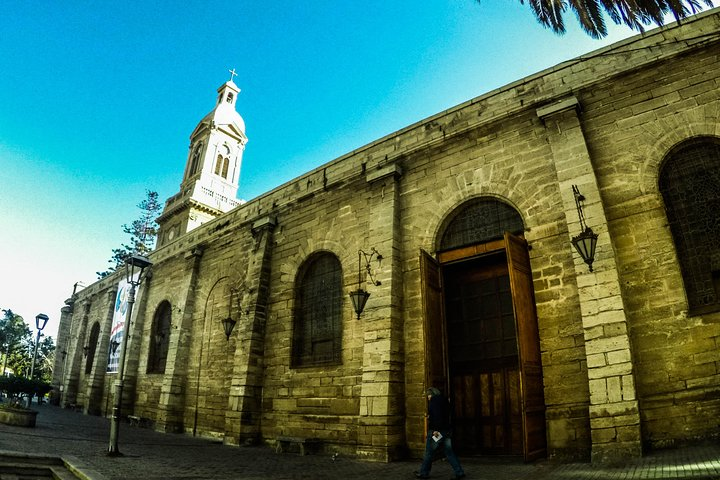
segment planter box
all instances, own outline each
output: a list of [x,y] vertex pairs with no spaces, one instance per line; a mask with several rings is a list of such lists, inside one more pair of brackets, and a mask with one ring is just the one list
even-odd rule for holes
[[4,408],[0,408],[0,423],[17,426],[28,427],[35,427],[36,423],[36,417],[39,412],[32,410],[14,409]]

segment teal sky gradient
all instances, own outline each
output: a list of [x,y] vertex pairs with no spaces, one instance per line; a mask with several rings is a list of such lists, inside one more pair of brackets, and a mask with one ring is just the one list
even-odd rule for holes
[[574,18],[568,18],[571,30],[562,38],[543,28],[532,17],[529,6],[508,0],[351,1],[260,2],[240,1],[5,2],[0,22],[0,170],[3,180],[0,195],[3,229],[0,239],[0,308],[10,308],[30,322],[41,311],[51,316],[46,332],[55,336],[61,309],[75,282],[93,283],[96,271],[105,270],[112,250],[128,239],[120,226],[135,219],[146,189],[157,190],[163,201],[178,191],[186,160],[190,132],[214,106],[217,88],[229,78],[228,69],[236,68],[235,82],[242,90],[236,106],[247,125],[248,142],[241,172],[239,196],[247,201],[339,156],[422,119],[521,78],[633,34],[625,28],[611,28],[610,38],[596,42],[577,30]]

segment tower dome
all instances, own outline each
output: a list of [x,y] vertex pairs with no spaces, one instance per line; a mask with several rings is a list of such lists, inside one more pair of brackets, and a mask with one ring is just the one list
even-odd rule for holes
[[[163,214],[157,219],[160,229],[158,236],[158,247],[214,218],[235,208],[243,203],[237,196],[243,151],[248,140],[245,134],[245,123],[235,108],[239,89],[231,79],[217,89],[218,95],[215,107],[200,121],[191,134],[189,150],[184,175],[180,187],[180,192],[167,200]],[[235,72],[231,69],[230,73],[234,76]]]
[[202,119],[191,136],[191,140],[200,132],[211,127],[233,130],[245,137],[245,122],[237,111],[235,107],[238,95],[240,90],[231,79],[218,88],[218,96],[215,108]]

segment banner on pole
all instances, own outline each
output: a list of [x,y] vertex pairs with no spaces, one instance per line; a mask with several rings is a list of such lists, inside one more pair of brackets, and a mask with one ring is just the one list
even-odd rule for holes
[[128,308],[128,299],[130,286],[125,278],[118,283],[117,295],[115,301],[112,325],[110,335],[107,368],[106,373],[117,373],[120,359],[123,339],[126,330],[125,325],[131,320],[127,318]]

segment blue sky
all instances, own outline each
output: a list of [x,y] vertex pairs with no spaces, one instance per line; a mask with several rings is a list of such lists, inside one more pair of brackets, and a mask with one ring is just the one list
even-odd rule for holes
[[94,272],[106,269],[111,250],[128,240],[120,227],[136,218],[146,189],[157,190],[163,201],[178,191],[186,159],[190,132],[214,106],[217,88],[229,79],[228,69],[237,69],[236,83],[242,90],[236,106],[246,122],[248,141],[241,172],[239,196],[247,201],[343,154],[422,119],[511,82],[631,35],[626,28],[612,28],[609,39],[594,41],[577,30],[574,18],[568,18],[571,30],[562,38],[543,28],[533,18],[528,6],[509,0],[349,1],[311,0],[303,2],[199,1],[52,2],[5,2],[0,20],[0,152],[2,232],[0,236],[0,308],[10,308],[31,323],[38,312],[51,316],[46,333],[56,335],[61,308],[78,280],[89,284],[97,278]]

